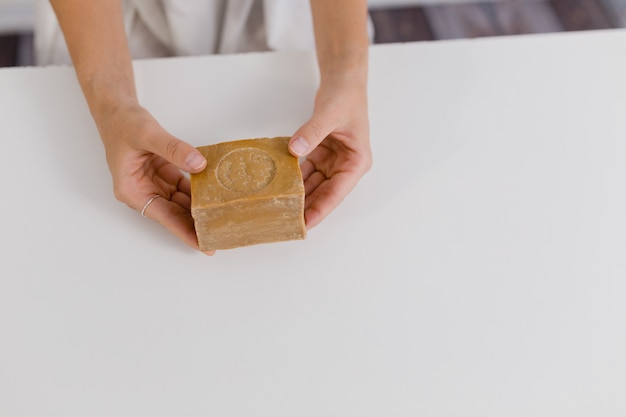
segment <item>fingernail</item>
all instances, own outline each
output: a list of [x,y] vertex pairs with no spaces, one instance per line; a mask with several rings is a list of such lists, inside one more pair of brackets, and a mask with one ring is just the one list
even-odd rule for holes
[[298,136],[293,139],[290,144],[290,148],[294,154],[295,153],[298,156],[304,156],[308,153],[309,149],[309,145],[308,141],[304,138],[300,136]]
[[194,152],[190,154],[189,154],[186,159],[185,161],[188,167],[189,167],[194,170],[198,170],[202,169],[206,165],[206,161],[204,157],[198,152]]

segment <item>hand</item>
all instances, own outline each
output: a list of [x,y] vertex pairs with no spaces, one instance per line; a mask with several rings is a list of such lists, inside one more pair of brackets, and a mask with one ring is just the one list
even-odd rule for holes
[[324,82],[320,87],[316,96],[314,111],[311,119],[295,132],[290,142],[289,149],[294,156],[307,157],[301,165],[305,188],[305,221],[308,229],[317,225],[334,209],[335,209],[356,185],[362,176],[371,168],[372,158],[369,137],[369,125],[367,111],[367,94],[365,85],[345,78]]
[[161,224],[192,248],[199,249],[191,212],[190,181],[180,170],[194,173],[202,171],[206,166],[206,160],[194,147],[178,139],[166,132],[146,110],[134,103],[127,106],[121,106],[105,115],[97,118],[100,135],[105,146],[108,165],[112,175],[115,197],[135,210],[141,211],[145,204],[155,195],[160,195],[146,208],[145,215]]

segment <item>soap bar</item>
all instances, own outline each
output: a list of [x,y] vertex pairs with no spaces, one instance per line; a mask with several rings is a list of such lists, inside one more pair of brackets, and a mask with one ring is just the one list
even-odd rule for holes
[[288,150],[289,137],[277,137],[231,141],[197,148],[206,158],[209,163],[203,172],[191,175],[191,213],[194,221],[200,249],[206,251],[235,248],[252,245],[305,238],[304,205],[305,194],[302,176],[297,158],[291,155]]

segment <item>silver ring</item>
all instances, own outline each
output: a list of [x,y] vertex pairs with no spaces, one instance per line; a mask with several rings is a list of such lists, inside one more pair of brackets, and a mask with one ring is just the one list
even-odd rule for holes
[[157,194],[156,194],[150,198],[143,207],[143,208],[141,211],[141,216],[145,218],[146,218],[145,212],[148,207],[153,201],[161,196]]

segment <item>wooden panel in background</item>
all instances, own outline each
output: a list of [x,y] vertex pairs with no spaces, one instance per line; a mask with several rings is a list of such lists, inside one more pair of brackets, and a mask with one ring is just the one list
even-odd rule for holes
[[375,43],[403,42],[433,40],[433,35],[430,26],[422,8],[416,7],[410,8],[389,9],[381,10],[371,10],[370,13],[375,29]]
[[619,27],[626,27],[626,0],[602,0],[602,3],[614,26]]
[[19,39],[17,35],[10,35],[6,36],[0,36],[0,67],[8,67],[16,65],[17,54]]
[[556,32],[564,30],[552,6],[546,1],[514,1],[509,2],[479,3],[459,5],[455,4],[431,6],[425,9],[437,39],[473,38],[477,37]]
[[565,30],[573,31],[599,29],[607,29],[615,27],[602,3],[597,0],[551,0],[552,5],[560,18]]
[[436,39],[453,39],[470,38],[501,35],[501,33],[497,25],[495,25],[492,16],[491,4],[452,4],[448,5],[441,5],[425,6],[425,13],[430,23],[434,35]]
[[30,66],[35,65],[36,60],[34,46],[34,37],[33,33],[26,33],[20,35],[18,41],[16,57],[16,66]]
[[563,27],[553,8],[546,1],[524,2],[516,1],[518,2],[504,2],[493,4],[493,12],[496,24],[500,27],[501,33],[507,35],[547,33],[563,31]]

